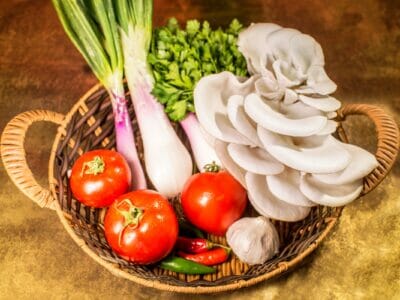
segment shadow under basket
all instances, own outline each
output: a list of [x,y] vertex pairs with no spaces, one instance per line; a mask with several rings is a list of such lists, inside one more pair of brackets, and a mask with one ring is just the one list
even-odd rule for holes
[[[5,167],[10,177],[20,190],[42,207],[55,209],[63,225],[72,238],[90,257],[116,275],[143,285],[169,291],[189,293],[211,293],[232,290],[253,285],[292,270],[314,251],[331,230],[340,216],[343,207],[336,208],[320,206],[313,207],[307,218],[299,222],[289,222],[273,221],[279,234],[280,242],[280,249],[278,254],[263,264],[250,266],[242,262],[233,254],[227,262],[217,266],[216,274],[200,275],[186,275],[160,269],[156,265],[142,266],[128,262],[120,258],[114,253],[105,240],[102,222],[105,210],[86,207],[72,197],[67,174],[78,157],[86,151],[100,148],[115,149],[115,138],[113,117],[110,99],[102,86],[96,85],[80,99],[66,116],[49,111],[39,110],[22,113],[9,122],[2,135],[1,152]],[[375,188],[388,173],[395,162],[399,147],[399,132],[395,121],[378,107],[364,104],[349,104],[339,110],[337,120],[339,124],[336,136],[343,141],[348,142],[341,124],[347,115],[366,115],[375,123],[378,139],[376,157],[380,165],[364,179],[363,196]],[[28,167],[23,146],[26,132],[29,126],[35,121],[49,121],[60,125],[52,149],[49,164],[49,189],[39,186]],[[131,103],[128,98],[129,111],[133,124],[138,152],[143,165],[143,146]],[[189,143],[179,125],[173,125],[177,133],[190,151]],[[227,244],[224,237],[209,236],[210,240],[223,244]],[[170,199],[179,214],[179,197]],[[257,215],[249,204],[246,215]]]

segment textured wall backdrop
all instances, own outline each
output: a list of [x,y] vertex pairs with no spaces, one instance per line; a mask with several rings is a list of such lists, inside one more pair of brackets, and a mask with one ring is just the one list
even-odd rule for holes
[[[175,16],[181,21],[191,18],[209,19],[213,25],[227,25],[234,16],[246,24],[263,21],[296,28],[315,37],[325,50],[327,74],[339,85],[335,96],[345,103],[361,102],[378,104],[400,121],[400,2],[372,0],[355,1],[347,0],[325,1],[313,0],[296,1],[284,0],[213,1],[155,0],[155,25],[163,25],[168,17]],[[398,160],[391,175],[372,193],[346,207],[340,220],[334,231],[314,254],[308,264],[287,276],[249,288],[215,297],[219,299],[326,299],[400,299],[400,165]],[[183,295],[176,295],[145,288],[114,276],[98,265],[79,249],[65,231],[54,212],[39,208],[14,187],[0,163],[0,299],[188,299]],[[78,98],[97,81],[63,32],[49,0],[2,0],[0,4],[0,132],[11,118],[21,112],[33,109],[48,109],[65,114]],[[29,163],[41,184],[46,184],[49,151],[56,129],[47,124],[37,124],[29,131],[26,146]],[[350,118],[349,125],[353,142],[374,151],[375,142],[373,126],[364,118]],[[190,296],[194,299],[202,299],[206,296]]]

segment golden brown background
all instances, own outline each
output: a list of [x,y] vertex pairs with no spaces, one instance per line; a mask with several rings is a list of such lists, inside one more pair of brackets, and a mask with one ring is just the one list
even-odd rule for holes
[[[234,16],[247,25],[251,22],[274,22],[284,26],[296,28],[315,37],[325,50],[327,72],[338,85],[336,97],[345,103],[356,102],[374,103],[383,107],[399,121],[400,107],[400,0],[332,1],[305,0],[301,1],[250,0],[246,1],[178,1],[157,0],[155,4],[154,21],[157,26],[164,24],[168,17],[175,16],[181,21],[191,18],[209,19],[213,25],[227,25]],[[346,207],[338,225],[313,255],[309,263],[287,276],[234,292],[217,295],[216,299],[357,299],[400,299],[400,165],[398,160],[391,175],[372,193]],[[129,281],[117,278],[91,260],[72,240],[63,228],[54,211],[39,208],[14,187],[0,163],[0,298],[7,299],[188,299],[188,295],[177,295],[142,287]],[[49,0],[0,0],[0,131],[14,115],[27,110],[46,109],[66,113],[78,98],[97,81],[63,32]],[[29,162],[37,179],[46,185],[48,155],[56,129],[48,124],[37,124],[29,130],[26,146]],[[368,119],[353,118],[349,120],[353,141],[372,151],[375,146],[374,130]],[[189,296],[193,299],[207,298],[200,296]]]

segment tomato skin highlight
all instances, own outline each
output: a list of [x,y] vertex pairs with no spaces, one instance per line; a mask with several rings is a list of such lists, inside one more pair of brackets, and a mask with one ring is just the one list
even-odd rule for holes
[[208,172],[195,174],[191,176],[185,185],[181,194],[181,202],[183,211],[188,220],[197,227],[209,233],[219,236],[223,236],[231,224],[242,216],[247,204],[247,196],[246,191],[227,171],[220,171],[216,173]]
[[[149,190],[138,190],[123,195],[114,201],[107,211],[104,221],[105,236],[109,244],[116,254],[129,261],[139,264],[150,264],[159,261],[168,255],[175,245],[178,235],[179,228],[177,218],[173,208],[169,203],[167,199],[157,192]],[[137,220],[137,224],[126,224],[126,218],[124,214],[129,211],[133,207],[142,211],[141,217]]]
[[[71,191],[76,199],[85,205],[98,208],[109,206],[117,197],[127,192],[130,186],[131,180],[131,172],[129,166],[123,156],[117,152],[110,150],[100,149],[91,151],[85,153],[77,159],[72,168],[70,182]],[[90,173],[90,168],[87,164],[99,160],[104,163],[103,168],[97,173]]]

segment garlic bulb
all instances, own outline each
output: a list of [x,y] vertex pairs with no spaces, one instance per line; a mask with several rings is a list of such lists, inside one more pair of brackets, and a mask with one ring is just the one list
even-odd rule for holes
[[311,36],[303,34],[297,30],[285,28],[274,24],[265,23],[252,25],[240,33],[237,45],[247,61],[250,78],[240,78],[229,72],[224,72],[203,77],[197,84],[194,93],[194,101],[199,121],[203,129],[215,139],[215,150],[223,166],[247,189],[250,201],[257,212],[268,218],[291,222],[304,219],[309,213],[311,207],[317,205],[339,206],[347,204],[357,198],[362,189],[362,178],[371,172],[378,164],[376,158],[370,153],[356,146],[342,143],[332,135],[336,130],[337,124],[333,119],[342,103],[330,95],[336,90],[336,85],[327,75],[324,69],[324,55],[321,47]]
[[263,263],[278,253],[279,247],[279,236],[273,224],[265,217],[261,216],[254,218],[242,218],[231,225],[228,230],[226,235],[227,241],[233,252],[238,256],[241,261],[251,265]]

